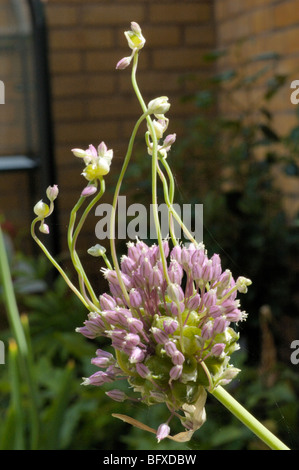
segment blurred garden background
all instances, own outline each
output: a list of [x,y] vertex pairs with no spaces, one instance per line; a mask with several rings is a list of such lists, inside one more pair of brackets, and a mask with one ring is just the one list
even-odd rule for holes
[[[207,421],[187,445],[164,441],[158,446],[155,437],[112,418],[111,413],[127,414],[156,429],[166,414],[164,406],[151,407],[113,402],[105,394],[109,387],[81,387],[82,378],[94,372],[90,362],[96,345],[74,331],[85,320],[86,311],[56,274],[30,238],[30,224],[33,217],[32,204],[43,198],[47,185],[58,184],[60,191],[49,243],[57,259],[69,274],[71,269],[66,240],[69,215],[84,186],[81,165],[71,152],[72,148],[84,148],[104,142],[115,151],[111,171],[106,178],[105,202],[110,202],[132,129],[141,112],[131,87],[129,70],[115,70],[116,62],[127,54],[127,45],[123,34],[133,20],[139,23],[147,42],[140,56],[137,79],[146,102],[158,96],[167,95],[171,104],[169,131],[178,135],[168,160],[177,179],[176,202],[180,204],[203,204],[204,227],[203,240],[210,255],[219,252],[223,263],[233,274],[249,277],[253,283],[241,306],[249,313],[247,322],[240,325],[241,350],[234,354],[234,364],[243,370],[229,388],[234,396],[291,448],[299,450],[299,365],[291,362],[291,343],[299,338],[299,105],[291,102],[292,82],[299,79],[299,0],[51,0],[46,1],[0,0],[0,79],[5,83],[5,104],[0,106],[0,217],[22,326],[29,345],[28,353],[32,382],[27,380],[14,341],[14,330],[8,318],[2,282],[0,313],[0,338],[5,344],[5,364],[0,364],[0,449],[30,448],[32,441],[37,449],[132,450],[161,449],[265,449],[263,444],[210,396],[207,403]],[[123,190],[129,202],[150,203],[149,159],[141,130]],[[97,261],[85,254],[90,246],[108,241],[96,239],[95,228],[98,219],[94,214],[84,228],[78,245],[83,264],[99,294],[107,289]],[[118,243],[119,255],[125,252],[125,240]],[[32,12],[39,13],[32,22]]]

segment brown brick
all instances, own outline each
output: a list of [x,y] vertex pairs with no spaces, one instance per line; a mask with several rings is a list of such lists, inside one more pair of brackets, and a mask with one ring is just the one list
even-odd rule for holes
[[125,98],[117,95],[110,97],[104,97],[100,99],[95,99],[91,101],[87,104],[86,112],[89,117],[94,118],[110,119],[114,117],[116,118],[123,118],[129,116],[136,116],[136,120],[140,114],[140,105],[134,97]]
[[195,69],[208,66],[203,59],[203,55],[206,51],[195,49],[187,49],[180,47],[182,48],[166,49],[158,50],[153,52],[153,62],[154,66],[158,69],[176,69],[180,70]]
[[54,52],[51,51],[49,59],[51,68],[52,74],[71,73],[77,72],[81,70],[82,64],[82,52],[75,52],[71,51],[67,52],[61,52],[58,50]]
[[97,29],[90,29],[88,28],[84,29],[80,29],[60,30],[55,30],[51,32],[50,39],[50,46],[52,50],[59,49],[59,50],[72,49],[80,50],[91,49],[99,49],[104,48],[111,47],[113,43],[113,35],[111,29],[101,29],[100,31]]
[[129,28],[130,26],[130,22],[133,21],[142,22],[145,16],[145,11],[143,6],[137,5],[113,5],[86,5],[82,12],[82,20],[83,24],[88,25],[124,25],[124,27]]
[[79,119],[83,119],[85,115],[85,103],[80,99],[64,99],[60,100],[54,100],[53,107],[53,113],[55,122],[60,122],[64,120],[72,120],[74,121]]
[[207,45],[211,46],[215,44],[215,29],[213,24],[206,25],[187,26],[185,32],[185,43],[188,45]]
[[[177,74],[172,72],[164,71],[166,72],[161,72],[154,70],[138,72],[138,81],[139,87],[143,94],[156,93],[154,94],[164,95],[170,92],[179,91],[181,87],[179,82],[179,78]],[[122,74],[120,82],[120,92],[124,91],[128,91],[133,93],[132,86],[130,80]]]
[[171,7],[167,4],[151,4],[149,7],[149,17],[150,21],[158,23],[169,23],[173,22],[178,23],[200,23],[208,21],[212,18],[212,6],[208,4],[185,2],[181,3],[177,3],[171,6]]
[[175,45],[179,45],[180,43],[181,36],[180,32],[180,28],[176,25],[162,25],[164,26],[156,25],[152,25],[143,27],[143,32],[146,38],[147,44],[151,47],[156,47],[154,46],[162,47]]
[[115,79],[110,76],[111,75],[105,76],[101,75],[101,78],[95,75],[91,76],[87,74],[83,74],[77,75],[72,74],[70,75],[56,75],[53,79],[53,97],[78,97],[82,96],[91,98],[92,100],[92,96],[101,93],[101,94],[112,93],[114,90]]
[[72,148],[82,148],[84,142],[89,143],[97,144],[96,140],[102,140],[107,141],[117,137],[117,123],[105,120],[105,122],[96,122],[95,120],[91,121],[86,120],[86,121],[78,123],[62,123],[56,126],[55,133],[57,142],[72,145]]
[[46,16],[47,22],[50,28],[65,26],[73,26],[78,24],[79,14],[78,7],[74,6],[63,5],[59,5],[48,3],[46,7]]

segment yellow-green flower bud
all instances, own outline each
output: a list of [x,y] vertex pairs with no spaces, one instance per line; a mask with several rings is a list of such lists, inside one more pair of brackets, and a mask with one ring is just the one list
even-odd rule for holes
[[41,200],[34,206],[34,212],[38,217],[43,218],[47,217],[48,213],[49,215],[49,210],[50,210],[48,205],[46,204]]
[[124,33],[127,39],[129,47],[133,50],[137,50],[141,49],[144,45],[146,41],[142,34],[140,26],[136,23],[135,22],[131,22],[131,30]]

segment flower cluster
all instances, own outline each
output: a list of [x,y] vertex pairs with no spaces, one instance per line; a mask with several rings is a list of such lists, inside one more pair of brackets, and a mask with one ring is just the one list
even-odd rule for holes
[[113,157],[113,150],[111,149],[109,150],[104,142],[101,142],[97,149],[92,145],[89,145],[89,148],[85,150],[75,148],[71,150],[76,157],[82,158],[86,166],[85,167],[82,173],[86,180],[92,183],[109,173],[110,169],[111,162]]
[[146,41],[142,34],[142,31],[139,25],[135,22],[131,22],[131,30],[127,31],[124,33],[127,40],[129,46],[132,51],[131,55],[123,58],[117,63],[116,68],[122,70],[129,66],[135,54],[141,49],[142,49]]
[[[167,240],[163,241],[164,254],[168,261],[167,268],[170,283],[166,283],[158,245],[147,246],[142,240],[135,243],[129,242],[127,255],[122,256],[120,276],[126,291],[122,290],[116,271],[112,269],[104,269],[103,273],[108,282],[110,293],[100,295],[101,313],[90,313],[83,327],[76,329],[89,339],[103,336],[110,339],[116,355],[99,350],[92,363],[102,369],[84,380],[84,384],[101,385],[123,378],[127,379],[134,391],[141,395],[139,400],[149,405],[162,402],[166,403],[171,413],[181,410],[185,412],[186,405],[194,405],[204,392],[204,388],[210,388],[229,383],[239,371],[230,364],[230,356],[238,347],[238,334],[232,326],[246,318],[246,313],[241,311],[237,296],[238,292],[246,292],[250,281],[242,277],[234,280],[229,270],[222,271],[220,259],[216,253],[209,259],[203,245],[191,244],[187,247],[178,245],[171,249]],[[195,430],[197,424],[189,412],[188,419],[185,413],[180,420],[187,430]],[[120,401],[128,398],[122,391],[110,391],[111,398]],[[165,426],[160,429],[160,438],[165,431]]]

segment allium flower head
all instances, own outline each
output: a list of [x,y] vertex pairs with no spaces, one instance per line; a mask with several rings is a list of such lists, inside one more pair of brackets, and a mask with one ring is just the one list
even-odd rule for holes
[[[222,270],[220,258],[217,254],[209,258],[203,245],[175,246],[171,251],[167,239],[162,243],[167,260],[168,275],[172,282],[167,284],[163,272],[160,252],[157,245],[148,246],[138,239],[136,243],[129,242],[127,255],[121,258],[120,274],[127,296],[122,291],[117,274],[114,270],[104,269],[103,273],[109,285],[110,293],[104,294],[99,298],[103,313],[92,314],[78,331],[88,338],[104,337],[109,338],[116,355],[107,362],[106,353],[98,351],[93,363],[106,371],[97,372],[85,380],[85,384],[101,385],[122,378],[126,379],[140,401],[148,405],[165,402],[171,413],[181,412],[181,422],[188,432],[194,432],[204,420],[205,389],[229,383],[239,372],[230,362],[232,353],[238,349],[238,334],[233,326],[246,318],[246,314],[240,310],[240,304],[237,298],[238,290],[244,291],[244,284],[249,285],[250,281],[244,278],[233,279],[231,272]],[[168,425],[161,425],[158,431],[158,439],[161,440],[169,434]],[[115,393],[110,396],[118,400],[120,396]]]

